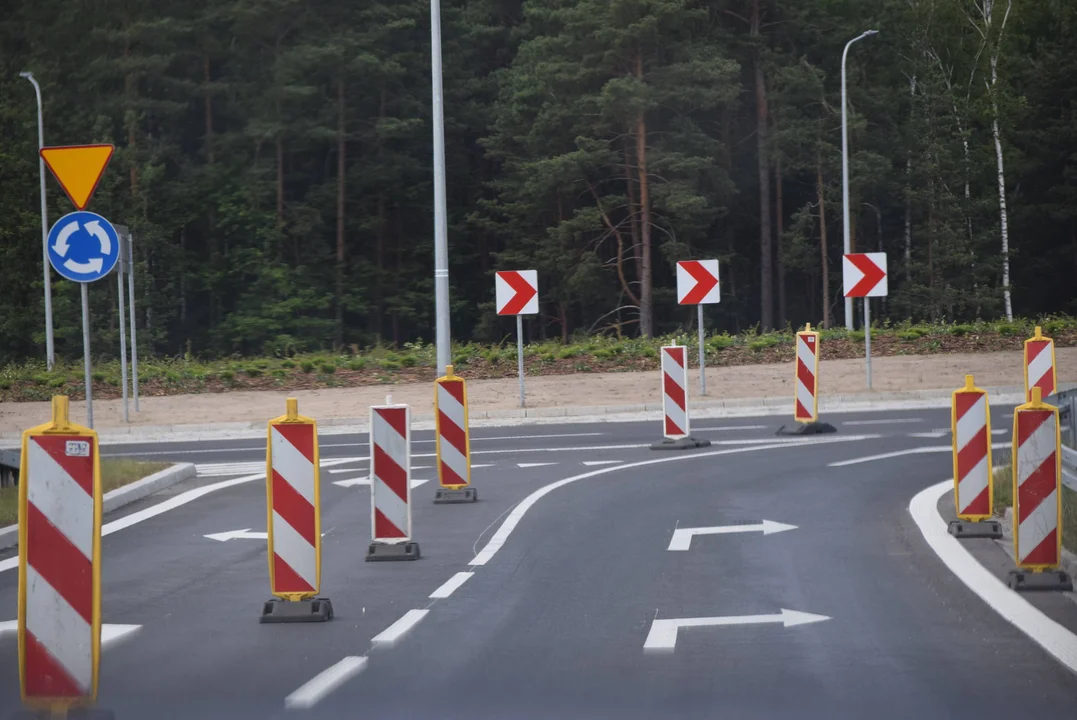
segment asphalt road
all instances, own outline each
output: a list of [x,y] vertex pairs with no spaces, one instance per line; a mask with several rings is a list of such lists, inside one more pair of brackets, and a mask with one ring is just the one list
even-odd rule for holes
[[[333,482],[366,475],[364,438],[331,434],[322,437],[323,591],[337,615],[329,624],[259,625],[258,614],[269,594],[264,540],[213,541],[203,535],[243,529],[265,530],[264,483],[254,477],[108,535],[103,540],[103,611],[105,623],[142,624],[140,632],[102,652],[100,704],[121,718],[451,718],[978,717],[988,712],[1030,717],[1068,717],[1077,714],[1077,679],[952,577],[923,540],[907,511],[910,496],[949,475],[949,453],[912,454],[837,468],[830,462],[948,444],[948,412],[922,411],[828,416],[840,433],[778,448],[772,441],[780,420],[764,417],[698,421],[692,432],[721,444],[682,454],[651,452],[655,423],[486,428],[473,432],[474,474],[481,501],[475,505],[435,506],[431,434],[414,433],[412,478],[432,481],[413,490],[414,534],[424,558],[411,563],[364,563],[369,534],[369,493],[364,486],[339,487]],[[204,476],[106,517],[106,525],[189,490],[255,474],[265,449],[259,440],[107,446],[104,452],[196,462]],[[828,616],[829,620],[787,627],[778,622],[682,628],[671,651],[643,652],[654,619],[770,617],[785,610]],[[695,536],[688,551],[667,551],[675,529],[756,524],[764,519],[798,526],[795,530]],[[469,565],[522,501],[544,485],[588,473],[531,503],[499,550],[483,565]],[[18,707],[15,637],[0,634],[0,719]],[[362,670],[311,695],[296,691],[342,662]],[[0,572],[0,622],[15,617],[16,573]],[[427,614],[396,642],[371,642],[402,618]],[[431,593],[459,573],[474,573],[448,597],[431,599]],[[1007,413],[995,408],[994,427],[1007,428]]]

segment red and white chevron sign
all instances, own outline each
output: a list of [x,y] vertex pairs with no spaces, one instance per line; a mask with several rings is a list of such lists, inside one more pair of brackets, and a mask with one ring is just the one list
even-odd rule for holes
[[371,408],[370,444],[372,452],[371,469],[372,538],[375,542],[390,543],[404,542],[411,539],[410,436],[410,409],[406,406],[376,406]]
[[852,253],[843,255],[843,284],[845,297],[881,297],[888,295],[887,266],[887,258],[885,253]]
[[24,436],[23,483],[26,490],[25,525],[20,543],[20,555],[25,562],[20,567],[20,585],[26,597],[20,599],[20,663],[23,669],[23,695],[26,701],[49,704],[92,698],[96,695],[98,650],[100,639],[99,569],[95,564],[101,519],[95,510],[95,479],[96,435],[34,435],[29,432]]
[[497,315],[531,315],[539,313],[539,305],[537,275],[537,270],[523,270],[521,271],[498,271],[495,276],[495,290]]
[[681,261],[677,263],[677,283],[678,303],[684,305],[712,304],[720,302],[719,261],[715,260]]
[[1034,406],[1031,402],[1016,409],[1014,422],[1013,463],[1016,491],[1014,514],[1014,528],[1016,560],[1019,567],[1030,569],[1058,568],[1061,556],[1060,514],[1061,468],[1060,440],[1057,408],[1047,405]]
[[312,597],[320,591],[320,540],[318,516],[319,510],[317,472],[317,434],[314,422],[270,422],[269,454],[271,493],[271,508],[269,536],[269,549],[272,561],[271,592],[275,595],[297,599]]

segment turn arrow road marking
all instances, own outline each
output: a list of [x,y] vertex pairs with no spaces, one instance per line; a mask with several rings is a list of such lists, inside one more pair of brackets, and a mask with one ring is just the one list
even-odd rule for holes
[[704,527],[696,528],[679,528],[675,530],[667,551],[689,551],[692,538],[697,535],[710,535],[755,532],[761,532],[765,535],[774,534],[799,528],[796,526],[768,520],[764,520],[760,523],[747,525]]
[[684,305],[712,304],[720,302],[719,271],[719,260],[702,260],[700,261],[681,261],[677,263],[677,275],[678,303]]
[[786,627],[810,624],[830,620],[828,616],[790,610],[782,608],[779,614],[739,616],[666,619],[654,619],[644,645],[644,651],[674,651],[679,628],[724,626],[758,624],[781,624]]
[[845,297],[879,297],[888,295],[887,268],[886,253],[850,253],[843,256],[843,284]]
[[531,270],[523,271],[500,271],[495,274],[495,290],[497,310],[497,315],[537,314],[538,310],[537,285],[537,271]]

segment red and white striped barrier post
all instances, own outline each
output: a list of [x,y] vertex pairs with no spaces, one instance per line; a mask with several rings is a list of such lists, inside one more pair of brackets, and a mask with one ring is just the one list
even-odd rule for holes
[[316,421],[298,414],[297,400],[289,397],[286,401],[286,414],[268,422],[266,481],[268,554],[271,592],[278,599],[265,602],[261,622],[324,622],[334,617],[331,602],[326,598],[316,598],[320,590],[321,556],[319,447]]
[[1015,589],[1044,589],[1073,590],[1071,581],[1066,573],[1057,569],[1061,559],[1061,447],[1058,408],[1042,402],[1041,389],[1034,385],[1031,401],[1015,409],[1013,445],[1013,525],[1014,553],[1019,570],[1011,571],[1008,584]]
[[687,350],[685,346],[675,345],[660,347],[663,408],[663,431],[664,439],[652,445],[651,449],[680,449],[705,447],[710,445],[710,441],[693,438],[690,434],[690,421],[688,403],[687,364]]
[[417,560],[420,556],[419,544],[412,540],[411,508],[410,423],[410,408],[404,405],[371,406],[370,437],[371,461],[371,516],[372,538],[366,561],[398,560]]
[[1041,327],[1037,326],[1034,332],[1034,336],[1024,342],[1024,370],[1026,397],[1026,402],[1031,402],[1032,398],[1031,390],[1035,387],[1041,388],[1041,398],[1046,398],[1055,393],[1057,389],[1055,351],[1053,339],[1043,336]]
[[794,360],[794,420],[800,424],[795,431],[785,432],[784,425],[779,429],[778,434],[815,434],[836,432],[836,428],[828,423],[819,422],[818,399],[820,339],[818,332],[811,329],[811,325],[807,324],[804,330],[796,333],[796,356]]
[[958,519],[950,523],[949,530],[953,536],[963,538],[1002,538],[1001,524],[991,519],[993,511],[993,492],[990,413],[987,391],[975,387],[973,375],[966,375],[966,385],[952,393],[952,408],[951,429],[952,433],[955,507]]
[[68,708],[90,704],[97,698],[101,631],[100,550],[102,500],[98,438],[93,430],[70,423],[68,397],[55,395],[52,400],[52,421],[23,432],[19,509],[18,645],[21,696],[25,706],[63,716]]
[[435,381],[436,461],[440,486],[436,492],[434,502],[438,504],[477,502],[477,490],[470,487],[470,472],[471,468],[469,434],[469,423],[466,384],[464,378],[454,375],[454,366],[448,365],[444,376]]

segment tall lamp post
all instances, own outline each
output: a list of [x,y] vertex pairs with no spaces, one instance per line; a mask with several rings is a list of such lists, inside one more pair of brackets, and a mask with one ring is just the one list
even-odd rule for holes
[[444,375],[447,367],[451,362],[451,347],[448,264],[445,150],[440,9],[440,0],[430,0],[431,26],[431,68],[432,92],[435,237],[435,272],[436,358],[438,376]]
[[[47,246],[48,228],[44,161],[39,152],[40,199],[42,234],[44,291],[46,324],[46,340],[47,366],[50,371],[54,367],[55,358],[51,290],[51,277]],[[23,78],[29,81],[35,89],[37,108],[39,150],[44,147],[43,130],[42,96],[40,86],[31,72],[27,71],[19,74]]]
[[[869,30],[850,40],[845,46],[842,57],[841,68],[841,101],[842,123],[842,156],[843,190],[843,254],[851,253],[850,224],[849,193],[848,142],[847,111],[846,68],[846,60],[850,46],[861,40],[878,34],[878,30]],[[845,322],[847,330],[852,330],[854,318],[852,297],[845,299]]]

